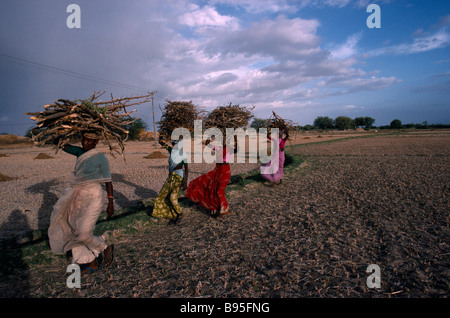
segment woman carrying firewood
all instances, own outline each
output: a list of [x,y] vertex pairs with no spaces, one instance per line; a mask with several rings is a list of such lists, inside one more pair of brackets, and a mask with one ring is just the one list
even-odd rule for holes
[[[278,180],[280,185],[282,183],[282,179],[284,172],[285,155],[284,150],[285,144],[289,137],[288,129],[284,129],[284,138],[283,135],[283,131],[279,138],[278,143],[279,150],[278,153],[278,158],[273,158],[266,164],[260,167],[261,176],[265,179],[271,182],[271,185],[274,186]],[[278,160],[278,169],[272,169],[275,167],[270,167],[274,164],[277,164]],[[267,139],[271,140],[270,134]],[[275,170],[275,172],[271,171]]]
[[[97,221],[104,207],[104,194],[101,184],[105,182],[108,199],[107,213],[109,218],[114,214],[113,195],[113,188],[111,180],[110,168],[108,160],[104,154],[95,149],[99,139],[98,135],[94,133],[83,133],[82,138],[82,147],[66,145],[62,148],[67,153],[77,156],[75,167],[70,186],[66,188],[63,195],[54,206],[50,221],[48,233],[51,250],[56,254],[72,253],[72,263],[80,265],[82,273],[93,271],[111,264],[113,260],[113,245],[107,245],[104,236],[94,236],[93,232]],[[58,140],[55,140],[54,144],[58,144]]]
[[178,195],[180,188],[185,191],[187,187],[188,174],[187,155],[183,151],[183,138],[178,141],[175,141],[169,144],[161,140],[160,144],[169,151],[170,155],[169,160],[169,174],[163,186],[155,200],[152,215],[154,217],[161,217],[170,219],[169,224],[170,225],[178,224],[182,222],[182,210],[178,201]]
[[[211,211],[211,215],[217,217],[222,217],[229,214],[229,206],[226,198],[225,191],[231,177],[231,173],[229,163],[232,155],[237,152],[237,144],[235,140],[236,147],[233,149],[224,144],[223,147],[216,146],[211,148],[215,149],[216,157],[216,167],[211,171],[191,181],[186,192],[186,197]],[[210,140],[207,140],[206,145],[210,147]]]

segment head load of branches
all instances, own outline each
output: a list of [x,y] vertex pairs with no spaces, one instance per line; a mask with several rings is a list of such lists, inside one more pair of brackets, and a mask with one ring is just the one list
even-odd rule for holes
[[252,110],[238,105],[232,105],[231,103],[227,106],[219,106],[206,115],[206,111],[195,105],[191,101],[187,102],[179,101],[173,101],[167,100],[162,113],[161,119],[158,123],[160,136],[160,142],[166,143],[170,142],[172,131],[177,128],[186,128],[192,133],[194,130],[194,120],[203,120],[203,130],[210,128],[219,128],[224,136],[226,136],[226,128],[244,128],[249,124],[249,120],[253,117]]
[[217,128],[221,130],[223,135],[225,136],[226,128],[244,128],[248,125],[250,120],[253,116],[252,111],[254,107],[250,109],[237,105],[232,105],[231,103],[227,106],[220,106],[214,109],[207,117],[205,121],[205,128]]
[[174,101],[166,100],[166,104],[162,110],[162,115],[160,121],[158,122],[159,128],[159,134],[160,142],[170,142],[172,133],[173,130],[177,128],[184,128],[188,129],[192,133],[194,130],[194,121],[202,118],[202,114],[203,112],[198,106],[193,104],[192,101],[187,102],[181,101]]
[[137,119],[130,116],[136,109],[128,112],[126,108],[132,106],[148,102],[153,96],[154,92],[144,95],[121,98],[114,98],[111,94],[111,100],[107,101],[96,100],[105,93],[95,92],[90,97],[84,100],[78,100],[60,99],[50,104],[44,105],[44,111],[32,113],[24,113],[37,122],[36,126],[31,130],[32,138],[38,145],[42,145],[46,143],[58,143],[57,151],[76,137],[87,132],[95,134],[109,146],[111,154],[117,153],[123,155],[124,147],[123,142],[127,139],[129,132],[128,128]]
[[290,120],[284,119],[278,115],[273,111],[272,112],[273,115],[267,120],[267,122],[264,127],[268,128],[269,130],[272,128],[278,128],[280,136],[283,134],[287,136],[289,136],[291,131],[295,130],[295,123],[294,123]]

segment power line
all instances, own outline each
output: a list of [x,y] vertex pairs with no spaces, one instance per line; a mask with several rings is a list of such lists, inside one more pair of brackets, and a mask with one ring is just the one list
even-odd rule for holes
[[148,90],[148,88],[144,88],[124,83],[122,83],[88,75],[81,73],[52,66],[28,60],[21,58],[8,55],[0,53],[0,57],[8,59],[7,62],[12,62],[18,64],[27,65],[23,63],[27,63],[37,67],[43,68],[48,71],[56,73],[61,73],[65,75],[75,77],[100,83],[118,86],[130,89],[143,90]]

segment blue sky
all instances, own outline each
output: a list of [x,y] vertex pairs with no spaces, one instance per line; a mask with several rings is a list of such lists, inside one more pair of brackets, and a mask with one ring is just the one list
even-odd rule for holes
[[[81,0],[62,1],[1,0],[0,8],[0,131],[22,135],[35,123],[22,113],[40,111],[43,105],[61,98],[79,99],[86,98],[96,91],[106,90],[115,97],[133,96],[157,90],[155,102],[157,121],[166,99],[191,101],[207,110],[231,103],[254,108],[255,117],[268,118],[272,111],[301,125],[312,124],[317,116],[336,117],[342,115],[351,117],[368,116],[375,118],[375,125],[387,125],[396,117],[404,123],[450,123],[450,1],[386,0],[296,0],[239,0],[167,1]],[[379,4],[381,12],[381,29],[369,29],[365,21],[371,13],[365,12],[368,4]],[[68,28],[66,7],[72,3],[78,4],[81,10],[81,28]],[[152,127],[152,105],[137,106],[137,114]]]

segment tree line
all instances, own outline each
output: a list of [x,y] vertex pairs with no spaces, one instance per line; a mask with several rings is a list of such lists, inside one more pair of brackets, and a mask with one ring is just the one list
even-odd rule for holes
[[[362,128],[367,129],[406,129],[410,128],[423,129],[427,129],[450,128],[450,125],[442,124],[433,124],[429,125],[426,120],[420,124],[415,124],[411,123],[407,124],[403,124],[399,119],[393,119],[389,125],[378,126],[374,126],[375,119],[367,116],[365,117],[360,117],[352,118],[345,116],[339,116],[333,119],[327,116],[318,116],[314,121],[313,125],[297,126],[297,130],[324,130],[335,129],[342,130]],[[267,119],[254,118],[251,127],[257,129],[266,125]]]
[[334,119],[327,116],[318,116],[314,121],[313,127],[320,129],[340,129],[338,130],[355,129],[361,127],[368,129],[372,128],[375,121],[375,119],[368,117],[357,117],[353,119],[349,117],[345,116],[339,116]]

